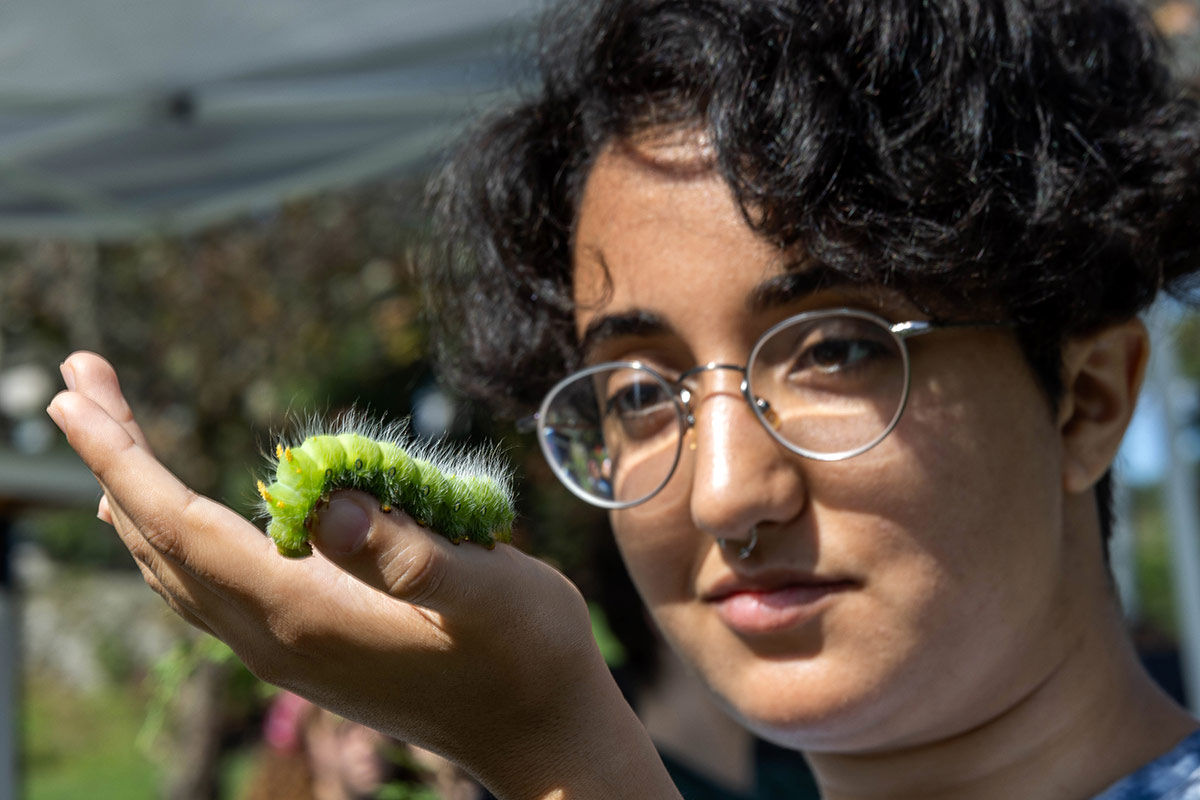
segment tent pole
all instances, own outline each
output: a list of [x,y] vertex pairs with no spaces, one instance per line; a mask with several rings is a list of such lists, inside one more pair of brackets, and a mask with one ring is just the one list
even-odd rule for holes
[[11,544],[12,526],[10,517],[0,511],[0,798],[16,798],[20,796],[18,789],[18,761],[20,721],[18,695],[17,617],[15,603],[15,590],[11,558],[12,548]]

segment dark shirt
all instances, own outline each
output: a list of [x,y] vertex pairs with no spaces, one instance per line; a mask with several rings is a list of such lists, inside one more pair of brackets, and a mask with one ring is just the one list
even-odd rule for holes
[[755,746],[755,787],[752,793],[746,794],[731,791],[715,784],[666,754],[661,754],[665,765],[684,800],[778,800],[783,797],[789,800],[819,800],[820,796],[814,779],[803,757],[798,753],[758,740]]

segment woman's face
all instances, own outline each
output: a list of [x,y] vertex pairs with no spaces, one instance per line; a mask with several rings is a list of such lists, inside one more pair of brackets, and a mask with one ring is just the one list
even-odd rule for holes
[[[611,513],[613,529],[633,580],[667,638],[747,725],[782,744],[813,750],[861,751],[932,741],[980,725],[1028,695],[1064,657],[1080,614],[1072,587],[1082,556],[1064,529],[1059,430],[1010,330],[1002,328],[944,330],[911,340],[912,386],[906,413],[890,436],[865,454],[832,464],[807,460],[784,449],[761,426],[739,391],[740,374],[727,370],[704,373],[678,470],[661,493],[641,505]],[[904,298],[882,289],[866,291],[825,280],[820,287],[752,310],[755,287],[784,272],[787,256],[752,234],[722,180],[705,168],[703,148],[691,141],[612,146],[598,159],[585,187],[577,230],[574,267],[578,331],[604,330],[585,355],[589,362],[641,359],[669,376],[708,361],[743,365],[757,337],[772,324],[801,311],[845,306],[869,310],[893,322],[923,318]],[[736,541],[722,548],[717,539],[745,540],[755,526],[758,542],[748,559],[738,559]],[[609,317],[639,320],[636,324],[599,325]]]

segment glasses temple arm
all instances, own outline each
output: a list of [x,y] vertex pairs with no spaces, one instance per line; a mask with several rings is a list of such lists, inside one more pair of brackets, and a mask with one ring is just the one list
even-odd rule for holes
[[889,327],[892,333],[902,339],[913,337],[932,332],[937,330],[963,328],[1014,327],[1018,324],[1014,321],[978,321],[944,322],[925,320],[916,320],[898,323]]

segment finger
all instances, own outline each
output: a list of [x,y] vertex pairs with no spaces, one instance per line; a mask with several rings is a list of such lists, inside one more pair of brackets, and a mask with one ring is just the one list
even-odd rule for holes
[[186,606],[181,603],[176,596],[163,585],[153,571],[145,564],[135,559],[137,566],[141,573],[146,584],[162,598],[174,612],[194,627],[211,635],[213,633],[206,623],[202,620]]
[[202,609],[219,607],[224,604],[217,595],[180,567],[164,558],[147,542],[128,515],[119,504],[109,504],[109,513],[113,526],[131,554],[149,585],[166,600],[173,610],[198,627],[208,630],[208,625],[200,620]]
[[[196,588],[183,585],[184,578],[177,569],[166,564],[146,542],[126,514],[114,514],[114,504],[110,501],[107,488],[102,486],[103,492],[97,506],[97,518],[114,527],[133,557],[147,584],[167,602],[173,610],[191,624],[206,631],[209,627],[199,619],[194,610],[196,603],[184,600],[196,593]],[[74,373],[64,368],[64,374],[70,383],[75,383]],[[175,587],[168,589],[168,583]]]
[[[97,403],[77,392],[62,392],[53,399],[48,410],[72,446],[104,487],[112,511],[121,510],[129,524],[120,526],[123,539],[132,551],[144,550],[139,538],[159,557],[223,593],[229,590],[252,596],[260,578],[256,568],[266,557],[273,556],[271,545],[252,524],[228,508],[192,492],[146,450],[138,446],[127,429],[112,418]],[[151,563],[160,579],[167,580],[162,569]],[[148,550],[140,558],[147,563],[153,560]]]
[[98,503],[97,510],[97,518],[106,523],[113,525],[113,519],[110,504],[106,495],[102,495]]
[[69,356],[59,367],[68,390],[78,392],[96,402],[109,416],[120,424],[141,448],[150,449],[145,436],[135,419],[131,409],[120,388],[116,373],[109,362],[95,353],[80,351]]
[[[77,392],[62,392],[52,400],[48,411],[104,489],[113,523],[127,548],[149,577],[148,583],[186,620],[224,640],[241,653],[262,650],[257,644],[265,633],[278,640],[304,634],[303,625],[294,625],[287,608],[303,605],[305,600],[328,601],[318,574],[301,575],[297,565],[279,557],[270,541],[237,513],[195,493],[182,484],[146,450],[136,445],[128,431],[93,401]],[[324,571],[345,574],[326,562]]]
[[376,499],[362,492],[343,491],[334,494],[327,505],[315,517],[312,527],[314,545],[329,559],[364,582],[406,602],[444,614],[487,616],[483,611],[494,605],[496,598],[512,592],[529,570],[550,570],[547,566],[506,545],[498,545],[492,550],[469,543],[455,545],[445,538],[418,525],[408,516],[396,511],[384,512]]

